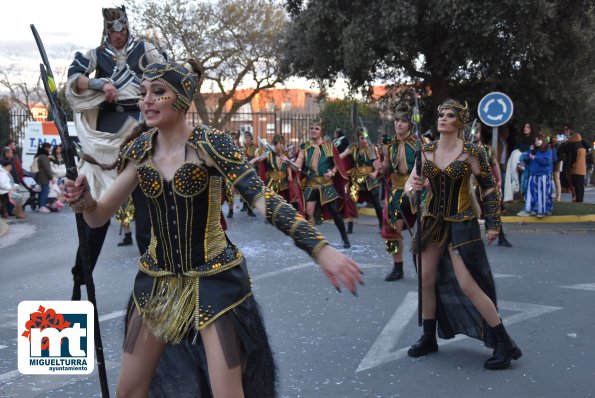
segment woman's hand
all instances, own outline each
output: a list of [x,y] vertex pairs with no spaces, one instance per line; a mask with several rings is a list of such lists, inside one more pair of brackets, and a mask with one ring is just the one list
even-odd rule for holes
[[408,191],[413,191],[417,192],[429,187],[429,180],[426,178],[420,177],[415,175],[411,175],[411,177],[409,180],[409,184]]
[[329,280],[332,285],[340,292],[340,284],[344,285],[352,294],[356,295],[356,283],[363,285],[362,271],[355,261],[341,253],[328,244],[321,249],[316,258],[316,260],[322,271]]
[[63,182],[66,193],[64,196],[65,200],[75,212],[81,212],[90,207],[93,206],[94,200],[91,195],[88,181],[85,175],[79,175],[75,181],[64,178]]
[[326,173],[324,173],[324,176],[327,178],[331,178],[335,175],[334,174],[332,169],[328,169]]
[[486,239],[489,246],[498,236],[499,234],[499,231],[494,229],[488,229],[486,235]]

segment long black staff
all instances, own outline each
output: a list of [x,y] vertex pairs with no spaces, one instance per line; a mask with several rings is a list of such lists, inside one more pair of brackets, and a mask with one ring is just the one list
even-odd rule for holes
[[[421,190],[416,192],[416,221],[417,225],[416,232],[417,239],[415,243],[416,245],[416,260],[418,279],[418,322],[419,326],[422,326],[422,224],[421,216],[422,208],[421,204],[422,200],[422,193]],[[412,120],[415,127],[416,143],[415,161],[416,169],[416,173],[418,177],[422,177],[422,144],[423,142],[419,125],[420,123],[420,115],[417,94],[414,88],[413,89],[414,107]]]
[[[63,155],[66,166],[66,177],[71,180],[76,180],[78,174],[73,152],[73,148],[68,131],[66,116],[61,106],[57,93],[56,85],[46,52],[40,37],[34,25],[30,25],[43,62],[40,67],[42,81],[51,106],[53,118],[63,144]],[[76,213],[75,216],[80,247],[83,266],[82,265],[88,299],[93,304],[94,312],[94,337],[96,357],[101,388],[102,397],[109,398],[109,389],[104,358],[96,301],[95,290],[90,263],[90,258],[87,238],[85,234],[85,230],[84,221],[82,213]]]

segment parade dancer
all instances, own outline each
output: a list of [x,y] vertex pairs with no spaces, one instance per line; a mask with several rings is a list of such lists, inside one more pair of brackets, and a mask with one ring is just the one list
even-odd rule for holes
[[[253,134],[247,131],[243,133],[244,137],[244,144],[243,148],[244,154],[246,158],[249,162],[258,156],[259,152],[258,146],[253,143]],[[242,212],[246,211],[249,217],[256,217],[253,211],[244,200],[241,210]]]
[[[310,137],[309,141],[302,143],[295,164],[306,176],[303,182],[304,200],[306,204],[306,214],[309,221],[315,226],[315,216],[317,207],[320,206],[324,218],[332,218],[342,238],[344,248],[351,248],[343,217],[339,212],[339,203],[343,199],[341,195],[345,194],[345,188],[348,178],[342,167],[342,163],[333,159],[340,159],[336,149],[332,142],[323,142],[323,120],[316,120],[310,127]],[[338,190],[335,183],[339,186]]]
[[461,333],[471,337],[483,340],[486,345],[494,348],[493,354],[484,364],[484,368],[492,370],[503,369],[509,366],[511,361],[521,357],[522,352],[508,335],[497,312],[495,285],[483,242],[470,187],[471,174],[475,176],[482,192],[487,241],[490,245],[497,237],[501,226],[500,213],[500,191],[497,187],[485,153],[474,144],[464,142],[463,130],[469,118],[468,107],[449,99],[439,107],[437,128],[440,138],[435,142],[424,145],[420,177],[414,168],[405,186],[405,192],[411,198],[424,189],[428,189],[423,212],[421,235],[414,238],[420,240],[422,264],[422,305],[423,335],[408,351],[408,356],[417,357],[438,351],[436,325],[441,338],[450,339]]
[[[373,163],[380,159],[381,155],[377,146],[370,143],[364,129],[358,129],[357,134],[357,144],[349,147],[339,155],[341,159],[351,159],[351,166],[347,172],[350,176],[350,183],[348,189],[349,196],[354,203],[362,202],[364,201],[373,205],[378,219],[380,230],[382,227],[383,218],[379,192],[380,184],[378,177],[379,172],[373,168]],[[352,221],[348,225],[348,234],[352,228]]]
[[273,137],[272,144],[272,148],[250,162],[257,165],[260,177],[267,187],[282,197],[289,203],[293,205],[296,210],[304,216],[304,207],[303,194],[299,182],[291,168],[287,163],[288,159],[287,152],[285,148],[285,138],[278,134]]
[[[502,191],[502,176],[499,163],[493,155],[492,147],[483,143],[482,130],[482,124],[478,123],[472,137],[472,142],[485,152],[493,175],[499,190]],[[513,246],[508,240],[503,230],[502,224],[500,230],[498,237],[498,246],[511,247]],[[476,185],[475,191],[478,202],[481,202],[480,188]],[[501,199],[501,211],[505,210]]]
[[[85,53],[77,52],[73,61],[68,70],[68,81],[66,87],[66,97],[73,111],[76,128],[83,152],[90,155],[99,162],[107,164],[114,162],[118,155],[118,149],[132,129],[138,124],[140,117],[138,105],[140,79],[142,75],[141,66],[164,60],[152,44],[134,38],[130,33],[125,7],[103,9],[104,26],[102,45]],[[115,173],[83,160],[79,168],[80,173],[87,176],[92,194],[97,197],[101,196],[114,181]],[[141,252],[145,251],[149,244],[149,230],[146,203],[139,191],[134,191],[133,197],[137,214],[136,231],[137,244]],[[95,266],[103,245],[109,224],[109,218],[103,225],[93,228],[85,227],[89,245],[91,269]],[[81,296],[80,286],[85,284],[80,247],[72,271],[74,282],[72,300],[78,300]],[[95,71],[95,77],[89,77]]]
[[415,150],[416,138],[412,132],[412,108],[406,103],[402,102],[396,106],[394,123],[395,135],[392,139],[384,148],[383,161],[377,161],[373,163],[381,176],[387,174],[389,180],[385,195],[384,223],[381,234],[386,241],[386,251],[393,256],[393,269],[385,276],[385,281],[396,281],[402,279],[404,275],[403,268],[403,258],[404,244],[402,233],[407,226],[412,227],[415,220],[410,199],[404,195],[404,185],[413,169],[415,162]]
[[[229,179],[243,199],[282,232],[292,237],[298,247],[306,251],[318,264],[337,290],[342,284],[355,294],[357,282],[362,282],[361,271],[356,263],[330,246],[322,235],[277,194],[266,188],[240,150],[233,145],[229,135],[208,127],[187,126],[186,114],[197,88],[201,72],[197,64],[191,59],[184,64],[156,63],[146,67],[141,85],[141,106],[147,128],[123,148],[118,161],[118,177],[101,198],[95,199],[85,176],[81,175],[74,181],[66,180],[67,200],[75,211],[81,212],[90,226],[102,226],[137,185],[147,198],[152,230],[151,244],[139,261],[139,270],[133,289],[134,302],[128,314],[122,368],[117,390],[118,397],[147,396],[155,369],[165,346],[200,339],[204,345],[212,395],[216,397],[275,397],[275,367],[260,312],[252,293],[245,257],[222,230],[220,220],[222,179]],[[186,368],[190,374],[197,369]]]

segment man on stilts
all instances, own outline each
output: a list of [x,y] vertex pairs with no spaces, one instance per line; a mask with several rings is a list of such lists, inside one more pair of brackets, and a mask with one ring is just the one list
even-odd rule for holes
[[[104,20],[103,39],[101,46],[90,50],[85,54],[78,52],[68,70],[68,80],[66,88],[66,96],[74,113],[75,123],[83,153],[87,153],[99,162],[105,164],[113,163],[118,157],[120,145],[140,120],[140,112],[138,105],[140,90],[139,86],[142,75],[141,66],[162,61],[163,57],[152,44],[133,38],[129,31],[129,24],[124,6],[115,8],[106,8],[102,10]],[[115,178],[115,172],[102,170],[99,166],[83,160],[79,168],[80,172],[87,175],[93,196],[100,197]],[[136,212],[136,236],[139,249],[142,254],[148,246],[150,238],[150,228],[145,199],[136,191],[132,194]],[[95,268],[110,222],[99,228],[91,228],[85,225],[85,230],[89,244],[91,269]],[[81,286],[85,283],[82,268],[82,259],[79,247],[72,272],[74,281],[72,300],[81,300]],[[94,77],[90,77],[91,72],[95,72]]]

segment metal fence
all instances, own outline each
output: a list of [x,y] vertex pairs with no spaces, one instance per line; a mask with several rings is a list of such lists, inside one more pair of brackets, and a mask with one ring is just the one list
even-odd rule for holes
[[31,119],[29,112],[22,110],[17,110],[13,111],[0,111],[0,142],[3,146],[8,140],[13,140],[20,144],[23,141],[26,122]]
[[[219,128],[228,132],[251,132],[255,138],[261,138],[271,142],[274,135],[279,134],[283,135],[287,144],[291,143],[296,144],[302,142],[307,136],[309,127],[312,121],[316,118],[315,114],[294,113],[280,112],[250,112],[246,113],[237,113],[231,116],[228,122]],[[203,121],[197,113],[189,112],[186,117],[190,125],[195,125],[203,123],[209,125],[209,121]],[[213,118],[214,114],[208,114],[209,119]],[[221,120],[226,115],[222,115]]]
[[[229,132],[251,132],[255,138],[261,138],[271,142],[274,134],[282,134],[285,138],[286,144],[298,144],[305,141],[308,137],[309,124],[318,116],[314,114],[279,112],[251,112],[249,113],[235,113],[220,129]],[[15,110],[8,112],[0,112],[0,142],[3,143],[12,138],[18,143],[22,143],[24,139],[26,122],[32,119],[26,111],[20,110]],[[386,132],[390,128],[385,123],[374,120],[363,120],[370,133],[370,137],[374,142],[379,135]],[[346,135],[350,136],[352,132],[349,120],[330,120],[326,122],[326,134],[332,137],[335,128],[342,128]],[[198,113],[191,112],[187,113],[187,120],[190,125],[211,124],[201,119]],[[214,114],[208,114],[209,120],[213,118]]]

